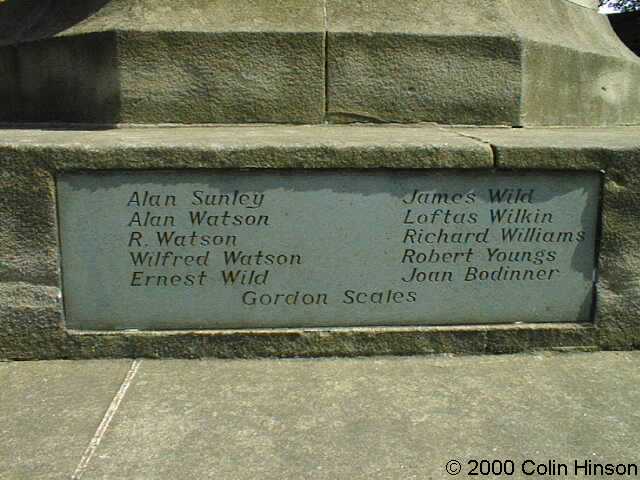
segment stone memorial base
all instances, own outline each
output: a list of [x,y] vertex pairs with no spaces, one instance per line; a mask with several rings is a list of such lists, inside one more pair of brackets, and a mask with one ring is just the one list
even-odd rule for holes
[[[403,354],[445,352],[458,353],[513,352],[547,348],[600,349],[628,349],[640,347],[640,287],[637,280],[640,246],[640,169],[640,127],[580,128],[463,128],[427,125],[270,126],[153,127],[87,131],[16,129],[0,131],[0,157],[2,161],[0,185],[0,359],[116,357],[235,357]],[[443,173],[488,176],[531,174],[580,176],[591,175],[603,178],[598,218],[594,225],[594,247],[584,256],[593,255],[598,274],[584,278],[596,288],[590,314],[572,321],[536,313],[523,303],[529,321],[522,322],[517,314],[480,324],[438,325],[421,324],[348,322],[335,326],[309,326],[303,318],[296,328],[269,328],[269,322],[244,328],[179,329],[179,322],[166,330],[153,329],[153,322],[141,330],[94,329],[109,324],[85,316],[117,308],[127,316],[127,303],[115,305],[119,297],[109,297],[108,303],[83,306],[81,318],[69,323],[63,306],[73,292],[63,284],[69,258],[92,273],[91,247],[85,245],[75,250],[59,243],[70,231],[59,228],[65,197],[59,183],[77,174],[118,174],[171,171],[196,174],[212,170],[251,173],[266,170],[284,173],[300,169],[337,172],[415,172],[416,177]],[[109,210],[102,217],[99,211],[83,220],[89,230],[110,216]],[[457,298],[439,298],[439,302],[465,303],[464,289]],[[136,319],[144,305],[130,305],[130,316]],[[495,304],[508,301],[500,291],[496,291]],[[117,231],[102,232],[106,243]],[[97,242],[94,257],[100,259],[102,246]],[[564,201],[562,211],[572,212],[570,202]],[[105,299],[112,282],[104,280]]]

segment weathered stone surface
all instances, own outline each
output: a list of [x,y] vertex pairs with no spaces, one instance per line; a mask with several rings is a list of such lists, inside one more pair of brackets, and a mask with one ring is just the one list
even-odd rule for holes
[[518,123],[519,101],[521,94],[521,45],[513,38],[508,24],[502,17],[497,5],[483,1],[467,1],[462,9],[448,2],[409,0],[389,3],[383,0],[368,2],[349,2],[329,0],[327,4],[328,26],[328,116],[335,121],[435,121],[443,123],[480,124],[514,124]]
[[252,168],[370,168],[392,166],[402,168],[487,167],[491,165],[490,147],[436,128],[412,127],[345,127],[318,126],[314,127],[239,127],[172,129],[130,129],[103,131],[64,131],[8,130],[2,132],[0,147],[2,172],[0,187],[4,193],[0,198],[0,282],[25,282],[44,285],[57,285],[57,234],[55,206],[54,175],[59,172],[80,169],[98,169],[129,168],[141,169],[174,168]]
[[593,9],[567,1],[545,0],[534,2],[526,0],[466,1],[463,7],[452,2],[405,0],[390,3],[380,0],[375,3],[328,1],[328,116],[334,121],[433,121],[450,124],[559,125],[612,125],[640,123],[640,99],[633,88],[640,80],[640,61],[621,44],[605,18]]
[[119,71],[118,36],[115,32],[103,32],[83,35],[62,37],[22,44],[18,46],[1,48],[0,51],[10,49],[16,52],[19,66],[18,91],[19,104],[15,109],[14,121],[33,122],[31,121],[51,122],[118,123],[121,118],[121,83]]
[[250,123],[259,122],[282,123],[320,123],[324,113],[323,51],[323,34],[318,32],[234,32],[213,34],[128,32],[119,35],[118,40],[120,59],[120,123]]
[[106,2],[102,0],[93,0],[94,4],[102,2],[103,6],[84,20],[76,23],[63,34],[74,34],[115,29],[120,31],[129,30],[151,32],[161,31],[170,32],[309,32],[321,31],[323,24],[323,2],[319,0],[282,0],[266,3],[260,0],[251,0],[240,2],[225,0],[212,1],[206,0],[113,0]]
[[[0,70],[12,51],[18,58],[17,68],[13,68],[10,78],[16,84],[0,90],[2,103],[16,96],[22,99],[12,115],[0,114],[0,120],[19,122],[142,123],[319,123],[324,113],[324,41],[322,4],[319,0],[289,1],[266,5],[260,2],[136,1],[113,0],[105,5],[104,1],[73,9],[68,1],[57,5],[16,7],[12,2],[0,6],[0,18],[3,23],[20,22],[23,16],[39,15],[52,17],[20,31],[11,28],[0,39],[0,45],[17,44],[0,48]],[[83,11],[86,18],[77,18]]]
[[67,358],[65,344],[69,344],[64,328],[64,320],[62,315],[59,289],[55,287],[36,285],[24,282],[6,283],[2,282],[0,286],[0,317],[1,321],[0,336],[0,358],[4,359],[9,358],[34,359],[47,358]]
[[0,228],[0,282],[25,282],[48,286],[57,285],[57,236],[56,229],[54,179],[47,170],[19,163],[12,163],[3,154],[2,159],[2,175],[0,179],[0,188],[3,193],[0,197],[0,213],[2,228]]
[[45,171],[60,171],[129,168],[141,169],[184,168],[366,168],[479,168],[492,166],[492,155],[490,146],[434,125],[304,126],[244,126],[129,128],[105,130],[52,130],[18,129],[1,130],[0,143],[3,168],[27,171],[25,167],[41,168]]
[[602,200],[602,231],[597,292],[597,320],[599,343],[610,348],[637,347],[639,342],[638,333],[640,329],[640,289],[638,273],[640,266],[640,211],[637,206],[640,195],[640,142],[635,135],[628,134],[637,129],[614,129],[539,129],[503,130],[483,129],[463,130],[464,133],[492,144],[495,152],[496,163],[499,168],[516,169],[551,169],[605,171],[605,181]]
[[[569,14],[551,8],[550,20],[545,21],[542,29],[535,21],[523,27],[520,34],[525,38],[525,49],[523,59],[523,92],[520,125],[619,125],[640,123],[640,101],[636,86],[640,81],[640,60],[620,42],[603,15],[578,7]],[[530,8],[535,6],[529,1]]]
[[583,7],[588,8],[593,10],[597,10],[599,7],[599,0],[564,0],[562,1],[567,1]]
[[72,1],[42,2],[13,0],[0,3],[0,71],[6,79],[0,89],[0,122],[157,123],[230,123],[413,122],[432,121],[451,124],[516,125],[615,125],[640,123],[640,102],[634,87],[640,80],[640,61],[618,39],[605,17],[597,13],[592,0],[468,0],[460,4],[438,0],[356,1],[287,0],[276,3],[186,0],[92,0],[79,5]]
[[56,35],[91,17],[112,0],[85,0],[81,2],[70,0],[43,1],[39,0],[4,0],[0,5],[0,45],[5,45],[38,40]]
[[0,363],[0,435],[0,477],[7,480],[30,479],[70,479],[112,399],[125,376],[130,362],[117,360],[109,362],[94,361],[84,362],[62,362]]
[[367,33],[331,32],[328,38],[328,118],[334,122],[400,122],[433,121],[452,124],[519,124],[519,100],[521,96],[521,46],[511,39],[491,37],[418,35],[404,33]]
[[[0,132],[0,190],[10,192],[11,201],[4,201],[0,218],[0,260],[3,264],[0,334],[0,358],[94,357],[98,356],[201,357],[309,356],[451,352],[511,352],[545,348],[639,348],[640,342],[637,278],[638,227],[638,197],[637,166],[640,153],[640,129],[633,127],[610,129],[458,129],[429,126],[276,126],[249,127],[173,128],[147,128],[100,131],[61,131],[7,130]],[[82,333],[64,330],[64,316],[57,298],[59,283],[56,267],[58,251],[52,176],[63,171],[109,169],[280,168],[494,168],[533,168],[605,170],[604,231],[600,257],[599,314],[595,324],[434,327],[311,330],[113,333]],[[26,248],[17,240],[25,237]]]

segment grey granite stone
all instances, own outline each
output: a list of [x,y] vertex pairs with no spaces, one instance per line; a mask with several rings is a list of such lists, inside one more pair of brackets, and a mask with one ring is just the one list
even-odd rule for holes
[[361,327],[372,326],[590,322],[593,318],[594,283],[601,177],[597,172],[541,174],[454,170],[414,170],[374,171],[280,171],[224,172],[213,170],[185,171],[101,172],[58,175],[57,189],[66,327],[81,330],[169,330],[239,328]]

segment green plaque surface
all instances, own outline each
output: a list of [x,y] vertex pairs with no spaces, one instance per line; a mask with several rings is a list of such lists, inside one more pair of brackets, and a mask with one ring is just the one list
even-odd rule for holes
[[601,176],[593,172],[513,172],[432,170],[316,171],[242,171],[202,170],[194,171],[115,171],[60,174],[57,182],[64,307],[67,328],[85,330],[155,330],[446,325],[591,321],[593,314],[598,217]]

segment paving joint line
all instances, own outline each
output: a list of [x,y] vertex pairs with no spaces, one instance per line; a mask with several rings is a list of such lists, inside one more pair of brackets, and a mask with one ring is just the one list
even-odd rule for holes
[[120,405],[136,375],[143,359],[137,359],[132,362],[128,371],[120,386],[118,391],[113,398],[103,417],[101,422],[83,454],[78,465],[72,475],[70,480],[79,480],[89,465],[120,406]]

